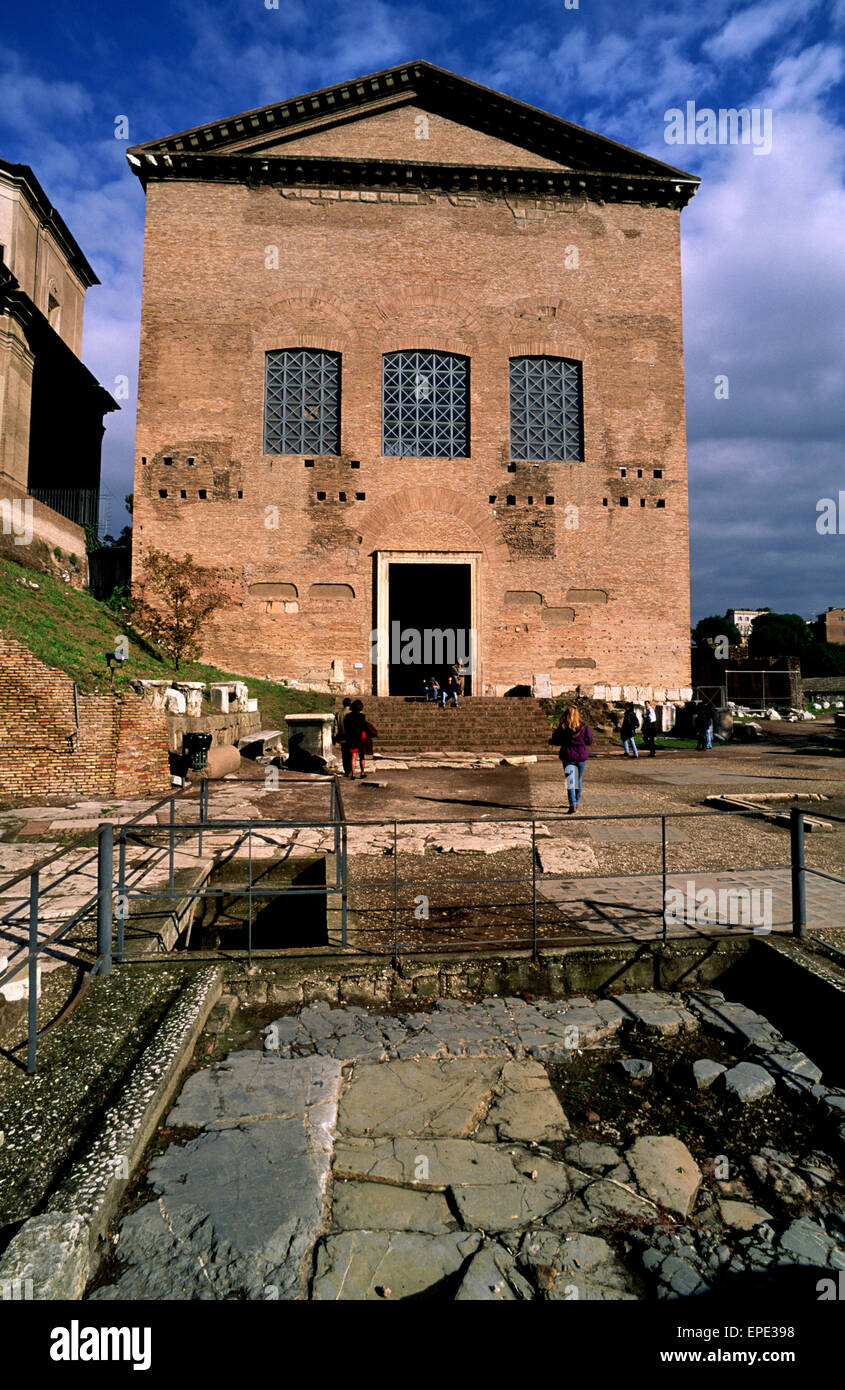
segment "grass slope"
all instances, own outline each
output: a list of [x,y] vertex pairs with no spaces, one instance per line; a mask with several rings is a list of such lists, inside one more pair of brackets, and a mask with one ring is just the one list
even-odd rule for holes
[[[235,678],[247,680],[251,697],[258,697],[263,726],[284,729],[284,713],[333,709],[334,697],[317,692],[290,690],[277,684],[199,663],[185,663],[176,674],[171,663],[131,629],[105,604],[47,574],[37,573],[0,557],[0,631],[24,644],[36,657],[49,666],[66,672],[84,692],[128,689],[131,679],[176,679],[208,682]],[[114,650],[115,639],[122,634],[129,638],[129,658],[124,668],[109,676],[105,653]]]

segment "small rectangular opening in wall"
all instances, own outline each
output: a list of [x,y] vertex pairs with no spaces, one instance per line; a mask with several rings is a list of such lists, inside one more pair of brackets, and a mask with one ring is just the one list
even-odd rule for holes
[[508,466],[508,471],[514,473],[517,471],[517,465],[511,461]]
[[514,495],[508,495],[506,498],[506,503],[508,506],[512,506],[516,504],[516,499]]
[[654,469],[653,472],[653,476],[655,479],[659,479],[663,477],[663,469]]
[[315,465],[315,461],[312,459],[306,459],[303,465],[307,468],[313,468]]
[[188,466],[194,466],[195,462],[195,461],[194,457],[189,457],[188,456],[187,461]]
[[495,504],[497,495],[489,495],[489,501],[490,505]]
[[347,493],[343,491],[339,493],[339,500],[344,503],[347,499]]
[[353,469],[360,469],[360,461],[352,460],[350,463],[350,467]]
[[163,464],[166,466],[172,466],[173,461],[172,457],[165,457],[163,460]]
[[142,456],[141,461],[142,466],[145,466],[147,463],[147,458],[144,456]]
[[183,489],[184,490],[180,490],[180,498],[182,499],[186,499],[187,497],[187,491]]
[[643,475],[643,470],[638,468],[637,473],[637,477],[642,479]]
[[167,494],[167,489],[159,489],[159,498],[167,498],[168,492]]
[[659,508],[665,508],[665,499],[658,499],[655,505]]
[[360,501],[366,500],[366,494],[363,492],[358,492],[355,494],[356,500],[362,500]]
[[608,506],[608,500],[605,496],[602,501],[602,505],[606,507]]
[[620,469],[620,476],[624,478],[625,477],[627,476],[627,469],[623,467],[621,468]]
[[629,506],[629,500],[627,496],[623,497],[620,497],[619,501],[619,505],[625,507]]
[[207,489],[198,489],[198,496],[202,501],[207,499]]
[[640,501],[640,505],[642,509],[646,506],[646,502],[645,498],[641,498]]
[[243,491],[239,490],[237,494],[238,499],[242,499],[243,497]]
[[318,501],[322,501],[326,500],[326,492],[322,491],[318,491],[316,495]]
[[533,505],[534,500],[533,496],[529,496],[527,500],[528,504],[529,505]]
[[545,496],[545,503],[548,507],[548,505],[554,505],[555,500],[554,496]]

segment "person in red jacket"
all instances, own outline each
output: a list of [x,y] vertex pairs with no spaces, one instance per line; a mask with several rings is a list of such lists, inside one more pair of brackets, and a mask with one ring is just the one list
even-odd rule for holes
[[589,754],[589,748],[593,742],[593,732],[582,720],[576,706],[571,704],[564,708],[559,722],[552,734],[550,742],[559,748],[559,756],[563,764],[569,803],[569,814],[574,813],[581,799],[584,766]]
[[364,760],[366,756],[373,757],[373,748],[372,739],[378,736],[378,730],[364,717],[362,700],[355,700],[344,721],[344,734],[350,757],[350,770],[346,772],[346,776],[354,779],[356,756],[360,767],[360,777],[366,776],[364,769]]

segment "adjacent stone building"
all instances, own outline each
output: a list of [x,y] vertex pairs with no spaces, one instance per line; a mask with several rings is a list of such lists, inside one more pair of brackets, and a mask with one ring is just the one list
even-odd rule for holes
[[56,208],[50,202],[30,167],[0,159],[0,513],[0,550],[23,562],[31,558],[30,549],[41,546],[46,558],[56,552],[78,553],[80,575],[85,563],[85,525],[97,528],[104,415],[119,407],[81,361],[84,301],[87,288],[100,282]]
[[547,674],[551,691],[627,688],[675,699],[689,684],[689,581],[679,216],[699,181],[677,169],[424,62],[416,62],[134,147],[128,156],[147,197],[134,523],[134,573],[140,582],[148,548],[192,554],[225,575],[232,597],[207,637],[206,656],[233,671],[381,695],[417,689],[422,673],[449,663],[450,643],[473,658],[472,693],[501,695]]

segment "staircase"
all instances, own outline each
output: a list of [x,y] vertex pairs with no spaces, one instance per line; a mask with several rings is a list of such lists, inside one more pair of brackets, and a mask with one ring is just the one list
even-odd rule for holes
[[533,754],[554,752],[549,743],[551,727],[538,700],[528,697],[468,697],[460,702],[457,710],[449,704],[444,710],[421,699],[397,696],[393,697],[366,697],[363,701],[365,715],[379,731],[379,738],[373,743],[377,753],[397,756],[434,751],[463,751],[480,753]]

